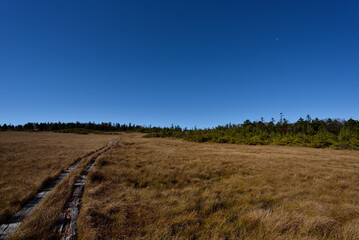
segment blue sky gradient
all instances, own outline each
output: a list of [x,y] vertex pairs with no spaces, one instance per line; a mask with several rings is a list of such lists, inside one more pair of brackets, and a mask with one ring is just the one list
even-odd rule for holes
[[309,114],[313,117],[323,118],[359,118],[359,1],[351,1],[175,1],[29,1],[5,0],[0,2],[0,123],[22,124],[28,122],[106,121],[162,126],[177,125],[184,127],[211,127],[228,123],[240,123],[247,119],[254,121],[263,117],[268,121],[273,117],[278,121],[280,112],[292,122]]

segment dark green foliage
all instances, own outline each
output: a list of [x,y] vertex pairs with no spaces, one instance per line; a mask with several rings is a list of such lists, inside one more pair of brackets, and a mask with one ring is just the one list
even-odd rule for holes
[[147,129],[151,129],[138,125],[132,125],[130,122],[129,125],[123,124],[112,124],[111,122],[98,124],[89,122],[90,123],[82,123],[78,122],[74,123],[63,123],[60,122],[56,123],[28,123],[24,125],[16,125],[18,126],[4,124],[2,127],[0,124],[0,129],[3,130],[29,131],[52,131],[66,133],[73,133],[86,134],[93,133],[102,134],[106,132],[116,132],[120,131],[137,132],[142,132]]
[[182,138],[190,141],[199,142],[231,143],[255,145],[282,145],[299,146],[321,148],[350,149],[359,149],[359,121],[351,119],[347,121],[334,119],[319,120],[318,118],[313,119],[308,115],[306,119],[300,118],[296,123],[290,123],[281,115],[280,121],[275,124],[274,119],[270,122],[262,122],[264,121],[252,122],[247,120],[242,124],[229,124],[211,129],[200,129],[186,130],[167,128],[162,128],[147,135],[144,137],[169,137]]
[[174,137],[196,142],[207,142],[258,145],[283,145],[300,146],[320,148],[351,149],[359,149],[359,121],[351,119],[347,120],[329,119],[323,120],[313,119],[308,115],[305,121],[302,117],[296,123],[290,123],[281,115],[280,120],[276,124],[273,118],[271,122],[264,122],[264,120],[252,122],[248,119],[242,124],[228,124],[210,129],[183,129],[179,126],[163,127],[158,127],[134,125],[130,123],[128,125],[124,124],[100,123],[102,124],[88,123],[30,123],[15,126],[5,124],[0,126],[0,130],[33,131],[55,131],[57,132],[87,134],[91,133],[104,134],[113,134],[120,131],[149,133],[144,137]]

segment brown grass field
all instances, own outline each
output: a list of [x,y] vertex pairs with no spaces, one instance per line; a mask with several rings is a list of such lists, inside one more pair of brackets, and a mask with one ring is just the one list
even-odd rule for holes
[[[359,239],[359,151],[320,149],[277,146],[254,146],[188,142],[176,139],[141,138],[142,134],[122,134],[119,144],[98,158],[87,179],[78,224],[79,239]],[[71,186],[89,160],[85,159],[77,170],[65,178],[21,226],[12,239],[53,239],[52,230],[66,201],[71,192]],[[64,148],[64,144],[55,141],[46,143],[54,148],[54,154]],[[101,140],[77,135],[73,137],[86,138],[94,144]],[[22,173],[13,167],[11,171],[18,171],[18,175],[11,175],[20,181]],[[97,136],[103,140],[99,147],[108,140],[108,136]],[[25,140],[20,136],[13,144],[23,145],[16,142]],[[2,145],[1,156],[7,153]],[[46,168],[55,169],[51,162]],[[5,182],[2,174],[0,182]]]
[[19,210],[22,205],[30,198],[34,196],[43,184],[59,175],[61,171],[71,165],[78,158],[105,145],[109,141],[116,137],[107,135],[91,135],[65,134],[45,132],[16,132],[6,131],[0,133],[0,196],[0,224]]
[[122,136],[119,146],[109,152],[97,162],[97,166],[89,177],[85,190],[79,222],[80,239],[359,239],[359,152],[291,147],[212,144],[200,144],[171,139],[145,139],[135,134]]

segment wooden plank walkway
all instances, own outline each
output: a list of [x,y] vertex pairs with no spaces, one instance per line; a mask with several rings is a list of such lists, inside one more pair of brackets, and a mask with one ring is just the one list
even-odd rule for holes
[[105,146],[95,151],[89,153],[79,159],[73,164],[68,168],[61,173],[56,180],[50,183],[40,190],[37,195],[26,204],[12,217],[4,224],[0,225],[0,240],[4,240],[16,230],[20,225],[23,220],[32,213],[47,195],[53,190],[55,186],[65,178],[71,171],[75,169],[82,159],[98,153],[105,149],[106,152],[112,143],[112,141]]
[[[58,234],[59,239],[66,240],[71,240],[77,238],[77,228],[76,230],[78,216],[81,206],[82,200],[81,200],[84,189],[87,176],[90,170],[94,167],[96,159],[101,155],[110,149],[109,147],[100,153],[96,156],[92,158],[91,162],[86,166],[85,170],[79,179],[74,183],[71,196],[66,205],[65,211],[61,215],[61,224],[55,227],[54,231]],[[112,146],[117,145],[119,139],[117,139]]]

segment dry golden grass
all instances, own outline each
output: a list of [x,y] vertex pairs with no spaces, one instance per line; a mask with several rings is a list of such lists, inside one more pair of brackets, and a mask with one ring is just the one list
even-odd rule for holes
[[34,211],[31,215],[24,220],[17,231],[9,237],[9,240],[14,240],[31,239],[35,240],[40,239],[59,239],[59,236],[54,232],[55,227],[60,225],[61,221],[61,217],[60,215],[64,210],[67,202],[71,195],[73,187],[75,183],[80,177],[86,165],[90,163],[91,159],[102,152],[99,152],[92,155],[81,160],[79,164],[68,176],[63,179],[44,200]]
[[5,132],[0,132],[0,193],[0,224],[17,212],[24,203],[29,199],[33,197],[43,184],[59,175],[61,171],[69,166],[76,161],[76,159],[90,152],[98,149],[116,137],[108,135],[90,135],[68,134],[45,132],[14,132],[9,131]]
[[291,147],[230,145],[220,144],[201,144],[172,139],[145,139],[139,134],[126,134],[121,137],[119,145],[102,156],[96,163],[96,167],[91,171],[87,180],[79,221],[79,234],[81,239],[273,239],[359,239],[359,151],[344,151]]

